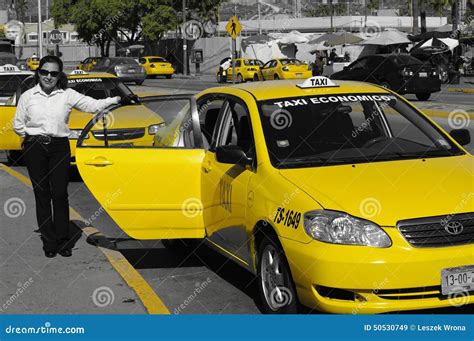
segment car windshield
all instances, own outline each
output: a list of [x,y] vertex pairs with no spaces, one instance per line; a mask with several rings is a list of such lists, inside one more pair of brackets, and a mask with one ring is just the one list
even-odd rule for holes
[[301,65],[305,64],[305,63],[299,60],[295,59],[281,59],[280,61],[282,65]]
[[442,133],[407,104],[393,95],[386,94],[346,94],[277,99],[259,102],[259,109],[267,147],[272,164],[278,168],[297,168],[343,164],[459,155],[464,153]]
[[18,75],[1,75],[0,73],[0,96],[4,97],[8,97],[13,95],[16,91],[19,86],[25,78],[26,78],[32,75],[28,74]]
[[263,64],[260,60],[252,59],[246,59],[248,60],[244,60],[244,64],[247,66],[262,66]]
[[168,62],[163,58],[149,58],[149,62],[151,63],[160,62],[166,62],[164,63]]
[[96,99],[103,99],[107,97],[113,97],[117,96],[124,97],[133,94],[129,88],[118,79],[112,78],[73,78],[68,80],[68,87],[73,89],[85,95],[92,97]]

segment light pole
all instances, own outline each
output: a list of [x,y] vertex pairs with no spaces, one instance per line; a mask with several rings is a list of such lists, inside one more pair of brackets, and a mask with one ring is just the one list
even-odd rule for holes
[[38,42],[39,46],[38,47],[39,49],[38,54],[40,59],[42,58],[43,54],[43,43],[41,19],[41,0],[38,0]]
[[187,43],[185,31],[186,24],[185,26],[186,20],[186,0],[182,0],[182,16],[183,24],[182,28],[183,48],[183,75],[187,75]]
[[261,25],[261,4],[260,0],[257,0],[258,17],[258,22],[259,32],[260,36],[262,34]]

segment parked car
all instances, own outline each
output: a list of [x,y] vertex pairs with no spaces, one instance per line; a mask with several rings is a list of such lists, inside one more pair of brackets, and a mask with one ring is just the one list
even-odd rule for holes
[[175,71],[171,63],[164,58],[159,56],[145,56],[138,59],[140,65],[145,68],[146,73],[148,77],[152,78],[156,78],[158,76],[164,76],[169,79],[172,78]]
[[126,82],[134,82],[138,85],[142,84],[146,78],[147,75],[145,70],[134,58],[120,57],[105,57],[97,61],[96,65],[92,67],[91,71],[98,72],[105,72],[113,74],[117,76],[121,81]]
[[[263,80],[260,69],[263,65],[263,62],[257,59],[242,58],[234,59],[235,67],[236,80],[239,84],[248,80],[255,81]],[[221,79],[225,82],[231,82],[232,80],[233,69],[232,68],[232,62],[229,67],[225,72],[225,75],[222,75]],[[216,73],[216,78],[219,82],[220,77],[219,73],[222,71],[220,66]]]
[[334,73],[330,79],[343,80],[351,80],[364,81],[381,85],[402,94],[413,93],[420,100],[428,100],[432,93],[440,91],[441,83],[437,69],[430,64],[426,64],[414,57],[408,54],[382,54],[378,55],[372,55],[363,57],[355,61],[341,71]]
[[291,79],[303,79],[308,78],[312,76],[312,70],[310,65],[297,59],[284,58],[286,59],[274,59],[269,61],[264,65],[262,66],[261,71],[264,80]]
[[26,65],[29,70],[34,71],[39,67],[39,65],[40,59],[37,57],[29,57],[26,61]]
[[79,64],[76,68],[87,72],[91,70],[96,64],[99,59],[101,59],[101,57],[88,57],[79,63]]

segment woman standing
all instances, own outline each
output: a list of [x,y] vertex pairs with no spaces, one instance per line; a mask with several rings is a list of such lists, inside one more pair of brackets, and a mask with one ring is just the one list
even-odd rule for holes
[[116,97],[97,100],[79,93],[73,89],[67,88],[67,77],[63,72],[63,62],[56,56],[46,56],[40,60],[39,66],[35,73],[36,85],[23,93],[19,100],[13,123],[13,127],[16,133],[24,138],[23,147],[24,158],[33,187],[35,198],[37,220],[43,244],[43,249],[46,257],[55,257],[57,253],[65,257],[70,257],[72,253],[72,245],[68,244],[69,218],[69,207],[67,191],[70,159],[69,131],[68,124],[71,109],[75,108],[84,112],[95,112],[113,104],[119,103],[120,97]]

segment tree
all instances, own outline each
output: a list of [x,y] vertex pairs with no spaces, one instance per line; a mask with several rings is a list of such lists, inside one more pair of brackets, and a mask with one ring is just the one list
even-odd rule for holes
[[425,33],[426,31],[426,0],[418,0],[420,1],[419,6],[420,4],[419,10],[420,8],[420,19],[421,29],[421,33]]

